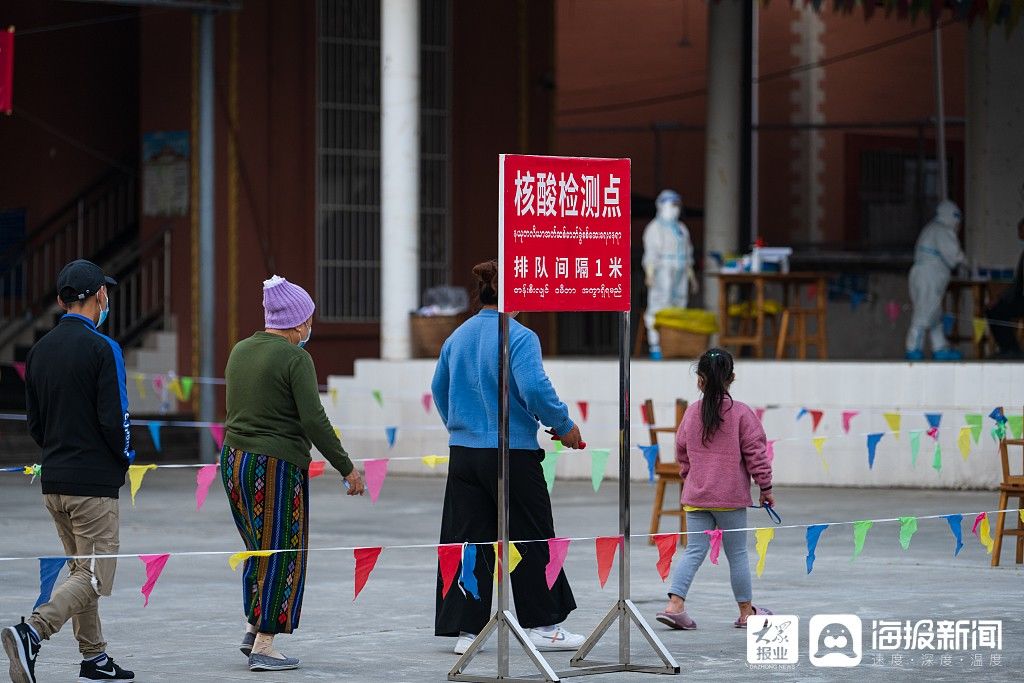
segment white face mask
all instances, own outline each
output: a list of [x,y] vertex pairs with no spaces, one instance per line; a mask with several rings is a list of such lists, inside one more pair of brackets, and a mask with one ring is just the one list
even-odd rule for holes
[[300,348],[304,348],[310,340],[312,332],[312,327],[310,323],[309,327],[308,332],[305,338],[299,341],[298,345]]
[[664,202],[658,205],[657,214],[660,221],[668,223],[673,223],[678,221],[681,207],[677,204],[673,202]]

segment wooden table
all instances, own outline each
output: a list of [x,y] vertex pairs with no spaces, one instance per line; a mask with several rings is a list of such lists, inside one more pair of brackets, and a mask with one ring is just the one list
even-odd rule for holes
[[[720,330],[719,343],[723,346],[735,346],[737,351],[744,346],[750,346],[756,358],[764,358],[765,334],[765,290],[768,285],[781,286],[783,309],[775,357],[782,358],[789,343],[789,327],[791,322],[795,322],[796,328],[792,343],[797,344],[797,356],[804,360],[807,356],[807,345],[816,346],[818,358],[827,359],[826,317],[827,313],[827,274],[816,272],[792,272],[788,273],[718,273]],[[733,287],[745,293],[753,308],[754,329],[752,334],[745,334],[741,331],[732,332],[728,312],[730,291]],[[813,290],[813,303],[809,306],[802,305],[800,294],[802,289]],[[815,318],[816,326],[813,334],[808,334],[806,323],[807,318]]]
[[[1005,288],[1013,284],[1011,280],[973,279],[951,279],[946,292],[944,310],[950,311],[954,319],[953,327],[948,339],[954,346],[966,342],[972,342],[975,359],[982,359],[988,356],[987,349],[992,340],[987,328],[981,339],[975,339],[973,331],[973,319],[985,317],[988,309]],[[969,292],[972,307],[970,316],[965,315],[961,305],[964,291]],[[967,334],[961,333],[961,324],[963,320],[970,320]]]

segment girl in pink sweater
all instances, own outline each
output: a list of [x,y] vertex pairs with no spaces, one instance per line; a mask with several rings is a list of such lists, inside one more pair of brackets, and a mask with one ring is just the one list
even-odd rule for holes
[[708,349],[697,364],[698,386],[704,397],[686,410],[676,436],[676,454],[684,484],[681,500],[686,514],[687,528],[690,533],[685,551],[672,573],[668,606],[657,614],[657,620],[675,629],[694,630],[697,625],[685,610],[685,599],[693,579],[710,548],[710,536],[704,532],[717,528],[722,530],[722,544],[729,563],[732,588],[739,607],[739,617],[733,625],[745,629],[747,617],[756,614],[771,614],[769,610],[752,605],[750,571],[747,552],[747,531],[729,531],[747,528],[747,507],[752,505],[750,486],[752,478],[760,490],[759,503],[773,505],[771,464],[768,458],[766,437],[760,421],[752,409],[746,405],[732,400],[728,390],[735,378],[733,358],[726,350]]

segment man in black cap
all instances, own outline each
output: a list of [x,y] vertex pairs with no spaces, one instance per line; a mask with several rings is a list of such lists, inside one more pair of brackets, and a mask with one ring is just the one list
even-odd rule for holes
[[79,681],[134,681],[134,674],[119,667],[107,654],[98,612],[98,597],[111,595],[116,560],[97,557],[119,553],[119,522],[118,495],[135,452],[131,448],[125,371],[121,347],[96,329],[106,321],[110,308],[108,288],[117,284],[95,264],[78,259],[63,268],[57,279],[58,304],[66,311],[57,326],[36,343],[28,355],[25,374],[28,426],[32,437],[42,449],[40,481],[45,505],[53,518],[67,556],[95,556],[89,559],[69,560],[70,574],[45,603],[38,605],[29,619],[4,629],[0,635],[10,662],[10,676],[15,683],[35,683],[34,667],[41,641],[52,637],[70,618],[82,657]]

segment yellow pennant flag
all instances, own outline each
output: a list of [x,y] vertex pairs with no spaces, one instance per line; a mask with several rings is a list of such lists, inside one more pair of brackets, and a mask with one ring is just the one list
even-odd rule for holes
[[823,467],[827,472],[829,468],[828,463],[823,454],[823,448],[826,441],[828,437],[821,436],[823,437],[816,437],[811,440],[817,452],[821,458]]
[[449,456],[429,455],[424,455],[421,459],[424,464],[432,469],[436,468],[438,464],[449,462]]
[[134,507],[136,495],[141,486],[143,478],[147,472],[158,467],[154,464],[146,465],[130,465],[128,473],[130,484],[130,491],[132,504]]
[[894,433],[895,438],[899,438],[901,423],[901,415],[898,413],[883,413],[883,416],[891,432]]
[[333,426],[332,425],[334,432],[340,441],[342,438],[342,433],[339,427]]
[[[510,557],[509,572],[510,574],[515,571],[522,558],[521,554],[516,546],[514,542],[509,542],[509,553]],[[500,565],[496,560],[495,564],[494,575],[494,582],[497,583],[499,575]],[[496,559],[498,556],[498,543],[493,543],[493,545]]]
[[758,555],[758,561],[756,565],[756,576],[760,578],[764,570],[767,550],[770,541],[774,538],[775,532],[775,528],[760,528],[755,530],[755,548]]
[[1018,512],[1022,523],[1024,523],[1024,509],[1019,509]]
[[244,551],[233,554],[228,558],[228,562],[231,569],[235,571],[239,565],[246,560],[253,557],[268,557],[272,555],[274,551],[264,550],[258,551]]
[[960,428],[957,440],[957,445],[964,460],[967,460],[970,452],[971,432],[971,428],[967,426],[964,426]]
[[983,546],[985,547],[988,554],[992,554],[994,542],[990,532],[990,525],[987,514],[980,523],[979,528],[979,539]]
[[985,336],[987,324],[985,319],[978,318],[974,318],[972,322],[973,326],[973,339],[974,343],[978,343]]
[[168,388],[178,401],[182,402],[186,401],[183,389],[179,378],[175,377],[168,384]]
[[146,399],[146,394],[144,376],[142,373],[136,373],[134,376],[135,384],[136,382],[137,391],[141,399]]
[[338,393],[338,389],[336,388],[329,389],[329,394],[333,405],[337,406]]

